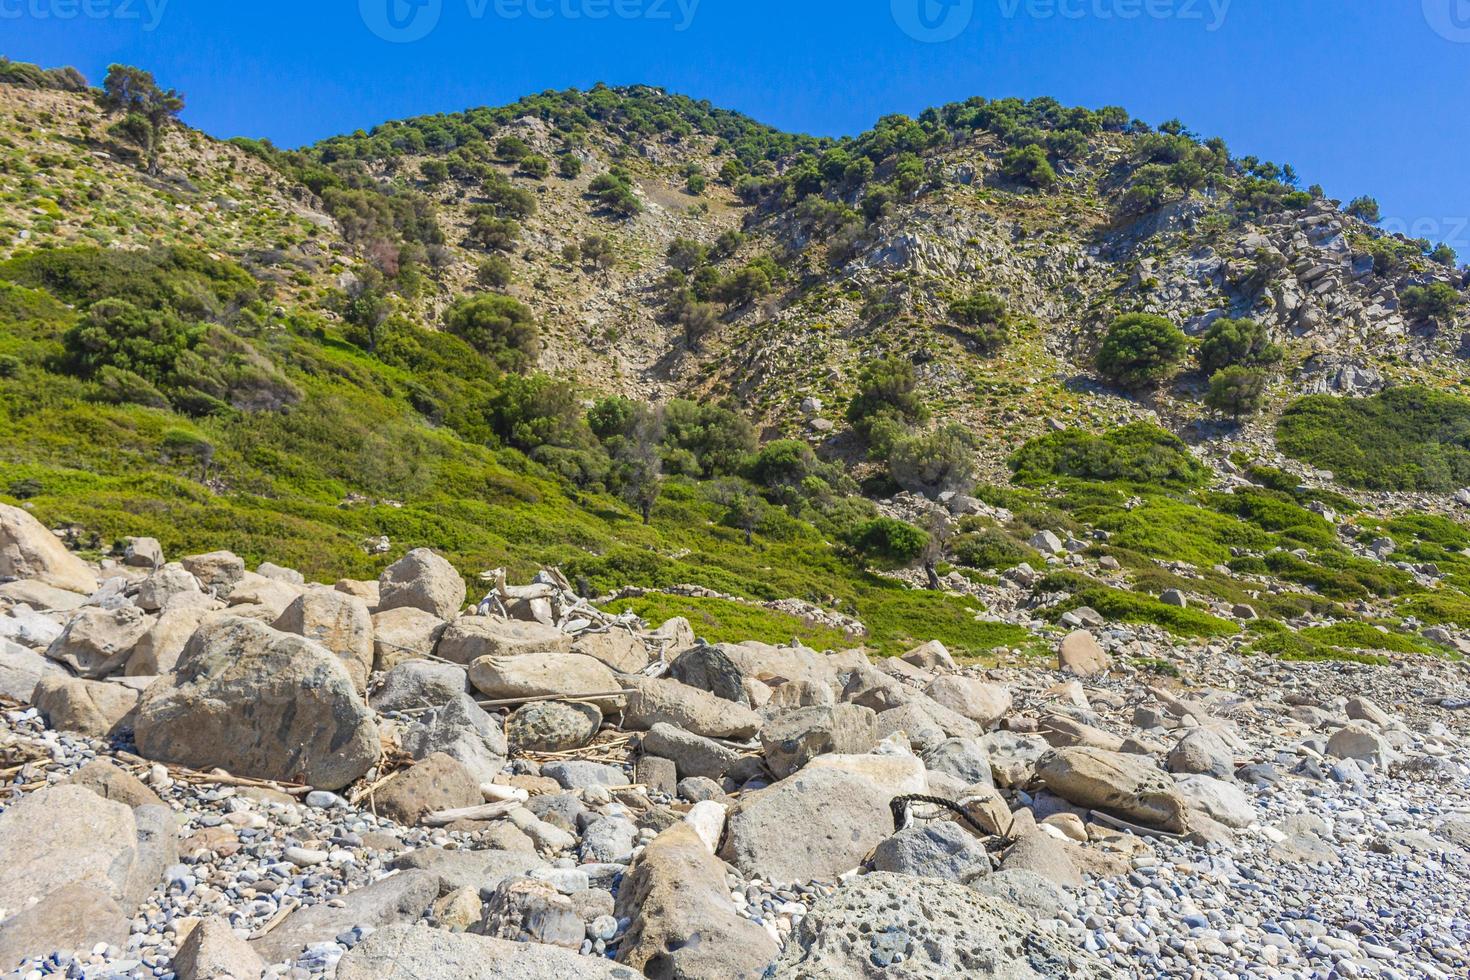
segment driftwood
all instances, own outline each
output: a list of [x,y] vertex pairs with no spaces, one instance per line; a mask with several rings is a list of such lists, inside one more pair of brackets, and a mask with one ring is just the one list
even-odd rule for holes
[[489,803],[479,806],[435,812],[425,815],[421,820],[422,824],[429,827],[440,827],[460,821],[491,821],[504,818],[523,806],[517,799],[495,803]]
[[1171,840],[1182,841],[1187,839],[1185,835],[1175,833],[1147,827],[1129,822],[1097,810],[1092,810],[1089,817],[1097,822],[1110,826],[1115,829],[1141,836],[1153,836]]

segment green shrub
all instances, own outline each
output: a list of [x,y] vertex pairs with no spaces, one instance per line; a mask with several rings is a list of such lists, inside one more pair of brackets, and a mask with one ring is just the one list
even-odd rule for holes
[[905,566],[917,560],[927,545],[928,535],[914,526],[892,518],[880,517],[869,521],[857,528],[850,541],[853,548],[860,554],[867,558],[889,566]]
[[965,328],[965,332],[984,352],[994,352],[1004,345],[1009,333],[1010,319],[1006,305],[1003,300],[991,293],[976,292],[953,303],[950,308],[951,319]]
[[1126,481],[1157,486],[1191,487],[1204,485],[1210,478],[1210,469],[1195,459],[1178,437],[1149,423],[1134,423],[1098,435],[1075,429],[1052,433],[1027,443],[1009,460],[1016,479],[1022,483],[1043,483],[1066,477],[1103,481]]
[[1404,289],[1400,295],[1401,307],[1412,321],[1424,321],[1432,319],[1449,320],[1464,301],[1464,297],[1451,285],[1441,282],[1436,282],[1426,286],[1412,286]]
[[1027,562],[1036,568],[1043,567],[1044,561],[1038,552],[1016,540],[998,528],[982,528],[976,531],[964,533],[956,537],[951,544],[952,555],[959,564],[972,568],[996,571],[1003,571]]
[[1221,414],[1227,415],[1238,421],[1244,416],[1258,413],[1265,404],[1268,375],[1263,369],[1236,365],[1223,368],[1212,375],[1205,399],[1206,406]]
[[1093,608],[1109,620],[1136,623],[1153,623],[1178,636],[1211,638],[1235,635],[1240,629],[1233,623],[1194,609],[1171,606],[1153,598],[1122,590],[1093,585],[1078,592],[1062,603],[1049,609],[1049,614],[1057,620],[1065,612],[1084,606]]
[[463,340],[481,354],[506,370],[520,370],[530,365],[539,352],[539,333],[531,311],[517,300],[500,294],[487,293],[462,298],[454,303],[446,313],[445,324],[449,333]]
[[1005,153],[1002,163],[1002,171],[1009,177],[1027,184],[1038,189],[1048,189],[1055,185],[1057,178],[1056,172],[1049,162],[1045,149],[1036,143],[1027,146],[1014,148]]
[[1271,342],[1269,331],[1264,324],[1248,319],[1221,318],[1212,323],[1202,337],[1197,356],[1202,370],[1210,374],[1232,366],[1263,367],[1280,362],[1282,355],[1281,347]]
[[1371,398],[1338,398],[1330,396],[1310,396],[1293,403],[1284,414],[1276,429],[1277,446],[1286,454],[1334,473],[1337,480],[1350,486],[1376,490],[1448,492],[1470,484],[1470,399],[1413,386],[1393,387]]
[[1107,331],[1097,356],[1097,368],[1104,377],[1127,388],[1141,388],[1163,381],[1173,374],[1187,349],[1187,342],[1183,333],[1166,318],[1149,314],[1129,314],[1116,319]]

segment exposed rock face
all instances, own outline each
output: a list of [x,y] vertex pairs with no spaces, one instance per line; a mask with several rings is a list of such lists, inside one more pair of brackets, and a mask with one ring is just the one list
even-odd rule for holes
[[35,580],[55,588],[90,595],[97,587],[97,578],[89,566],[67,550],[60,540],[24,509],[0,503],[0,579],[24,579]]
[[619,673],[638,673],[649,665],[649,655],[647,647],[640,637],[624,629],[612,629],[605,632],[584,634],[576,638],[571,648],[571,652],[595,658]]
[[380,579],[378,611],[407,607],[419,609],[444,620],[454,619],[464,606],[467,590],[463,579],[449,562],[429,549],[416,549],[385,570]]
[[381,688],[374,694],[371,701],[373,708],[381,712],[387,712],[426,708],[442,705],[468,692],[468,676],[464,667],[430,661],[414,660],[399,664],[387,672]]
[[372,622],[374,669],[381,671],[390,671],[400,664],[435,654],[436,647],[448,624],[433,614],[414,607],[405,606],[372,614]]
[[21,701],[32,701],[32,692],[43,677],[50,675],[58,677],[68,676],[64,667],[40,654],[7,640],[0,640],[0,694]]
[[110,737],[133,724],[134,712],[139,702],[139,692],[119,684],[85,680],[62,674],[46,674],[37,684],[30,698],[53,729],[73,732],[99,738]]
[[401,746],[416,759],[425,759],[436,753],[444,753],[465,767],[477,782],[489,782],[502,769],[507,752],[507,743],[498,718],[481,709],[469,695],[459,694],[441,706],[423,715],[401,734]]
[[137,711],[136,738],[142,755],[202,769],[220,767],[237,774],[305,783],[323,789],[340,789],[359,777],[377,761],[381,751],[377,728],[342,661],[313,641],[273,630],[259,621],[223,616],[202,626],[186,645],[175,676],[159,680],[145,692]]
[[985,977],[1000,980],[1054,980],[1061,977],[1100,980],[1118,976],[1098,958],[1051,936],[1021,909],[954,883],[879,872],[847,881],[832,897],[819,901],[799,925],[776,967],[774,977],[790,980],[854,980],[858,978],[926,980],[941,977]]
[[761,727],[760,739],[768,767],[777,779],[784,778],[799,769],[812,759],[825,753],[860,754],[870,751],[877,742],[876,715],[871,709],[851,704],[841,704],[836,706],[802,708],[779,716]]
[[1084,677],[1090,677],[1103,672],[1111,666],[1111,658],[1102,648],[1090,631],[1080,630],[1069,635],[1062,640],[1058,650],[1059,669]]
[[1146,758],[1087,747],[1056,749],[1040,759],[1037,770],[1048,790],[1076,805],[1100,809],[1145,826],[1181,833],[1187,829],[1186,806],[1169,779]]
[[323,589],[314,589],[306,592],[292,602],[273,626],[276,630],[313,639],[342,660],[359,693],[365,694],[369,675],[374,665],[374,627],[366,604],[361,600],[340,592]]
[[205,618],[223,605],[200,591],[178,595],[167,601],[155,620],[138,640],[128,658],[124,672],[128,677],[154,677],[173,672],[187,642]]
[[376,806],[381,813],[407,826],[416,825],[427,813],[464,808],[480,804],[483,800],[479,790],[480,782],[465,766],[446,754],[438,753],[429,756],[393,778],[375,791]]
[[206,588],[221,596],[227,596],[236,584],[242,580],[245,574],[244,560],[228,551],[217,551],[183,558],[180,563]]
[[122,947],[130,933],[131,917],[107,891],[92,883],[72,883],[58,888],[40,902],[20,910],[0,922],[0,968],[11,969],[27,956],[37,956],[41,951],[91,949],[95,944],[104,943]]
[[958,823],[946,819],[929,824],[916,824],[897,833],[880,843],[874,853],[873,866],[874,870],[952,881],[967,881],[970,876],[987,874],[991,867],[990,857],[980,840]]
[[723,867],[691,825],[682,822],[662,832],[644,850],[619,888],[617,914],[633,919],[619,949],[618,960],[654,976],[681,978],[719,977],[734,980],[757,980],[779,953],[776,944],[760,926],[733,913]]
[[740,758],[739,753],[723,744],[664,723],[658,723],[642,739],[642,749],[645,753],[672,761],[676,766],[677,778],[704,777],[717,780],[733,767]]
[[988,728],[996,724],[1012,709],[1012,697],[1010,691],[1001,685],[988,683],[977,678],[955,675],[938,677],[927,686],[926,692],[935,702],[975,722],[983,728]]
[[301,908],[287,916],[280,926],[265,937],[253,941],[249,944],[269,965],[293,958],[313,943],[329,942],[345,931],[357,926],[367,926],[376,929],[416,921],[433,903],[440,891],[440,876],[427,871],[409,870],[348,893],[339,904],[322,903]]
[[255,951],[233,931],[225,920],[218,918],[208,918],[198,923],[189,933],[180,947],[174,961],[174,970],[180,980],[222,980],[226,977],[243,978],[261,976],[268,966]]
[[521,751],[552,752],[566,751],[583,747],[596,735],[602,723],[602,712],[593,704],[553,701],[526,704],[511,714],[506,723],[506,737],[510,745]]

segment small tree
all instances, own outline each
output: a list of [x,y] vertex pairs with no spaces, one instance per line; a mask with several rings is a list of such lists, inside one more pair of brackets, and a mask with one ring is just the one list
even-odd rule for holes
[[1282,355],[1281,348],[1271,341],[1269,331],[1265,325],[1249,319],[1221,318],[1210,325],[1203,337],[1198,352],[1200,367],[1209,374],[1233,365],[1263,367],[1280,362]]
[[652,510],[661,492],[663,480],[661,445],[665,430],[662,413],[638,404],[620,433],[611,445],[614,473],[621,497],[638,510],[645,526],[650,524]]
[[1014,148],[1006,153],[1002,162],[1002,168],[1006,176],[1042,190],[1048,189],[1055,185],[1057,176],[1048,159],[1045,149],[1039,145],[1034,143],[1024,147]]
[[482,261],[479,265],[476,272],[476,280],[479,285],[487,289],[502,290],[509,285],[513,278],[513,271],[510,261],[502,255],[491,255]]
[[1117,318],[1108,330],[1097,356],[1097,369],[1108,379],[1127,388],[1141,388],[1163,381],[1173,373],[1186,351],[1187,342],[1183,333],[1166,318],[1149,314],[1130,314]]
[[1006,305],[999,297],[987,292],[975,292],[953,303],[950,308],[951,318],[966,328],[967,332],[985,352],[998,350],[1005,342],[1009,331],[1009,317]]
[[897,419],[903,423],[920,423],[927,419],[929,413],[917,390],[917,375],[911,362],[891,358],[871,362],[864,368],[859,378],[857,394],[849,404],[846,417],[852,427],[866,438],[870,437],[874,423],[884,417]]
[[1258,412],[1264,404],[1268,377],[1266,371],[1260,368],[1232,365],[1217,371],[1211,378],[1205,401],[1207,406],[1216,411],[1230,416],[1238,422],[1243,416]]
[[446,329],[507,370],[521,370],[534,359],[538,351],[539,335],[535,321],[529,309],[513,298],[495,293],[484,293],[460,299],[446,313]]
[[596,234],[585,237],[581,243],[580,252],[582,261],[600,270],[606,270],[612,267],[616,258],[616,249],[611,237]]
[[551,167],[550,163],[545,157],[533,154],[523,157],[518,164],[517,171],[522,174],[538,180],[543,180],[550,175]]
[[163,135],[168,123],[180,113],[185,105],[184,96],[173,89],[162,90],[151,73],[131,66],[114,64],[109,67],[103,86],[102,103],[109,111],[125,114],[125,121],[119,131],[139,145],[148,163],[149,173],[156,173]]
[[489,212],[483,212],[475,218],[470,227],[468,237],[471,242],[489,251],[508,251],[513,248],[520,235],[520,226],[515,220],[508,218],[500,218]]
[[1415,321],[1426,321],[1432,319],[1446,320],[1452,317],[1456,309],[1463,301],[1461,294],[1451,286],[1442,282],[1437,282],[1427,286],[1412,286],[1404,289],[1400,295],[1401,306],[1406,314]]
[[420,166],[420,173],[425,182],[431,186],[438,186],[449,179],[449,169],[447,164],[444,160],[431,159],[423,162]]
[[570,180],[579,177],[584,167],[581,159],[569,151],[558,158],[558,173],[562,178]]
[[891,566],[905,566],[920,558],[927,543],[927,535],[917,527],[894,518],[878,517],[859,525],[852,534],[851,546],[860,554],[869,559]]
[[1353,199],[1343,210],[1346,214],[1372,224],[1376,224],[1381,221],[1381,211],[1379,203],[1373,197],[1364,195]]
[[730,478],[717,481],[711,488],[711,499],[725,508],[723,523],[743,532],[744,542],[749,547],[753,542],[753,533],[761,524],[764,502],[749,484],[740,479]]

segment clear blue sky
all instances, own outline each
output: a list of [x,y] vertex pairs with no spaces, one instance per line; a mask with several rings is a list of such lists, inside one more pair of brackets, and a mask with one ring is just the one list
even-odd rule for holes
[[737,109],[778,127],[824,135],[857,134],[886,112],[910,113],[967,96],[1053,96],[1068,104],[1119,104],[1154,124],[1177,115],[1198,133],[1225,136],[1234,152],[1295,164],[1306,183],[1321,182],[1335,198],[1373,193],[1396,228],[1451,243],[1470,258],[1470,167],[1464,112],[1470,103],[1470,0],[646,0],[0,0],[0,53],[19,60],[74,65],[98,82],[111,61],[139,64],[187,95],[186,121],[217,136],[260,135],[288,147],[393,118],[504,102],[547,88],[647,82]]

